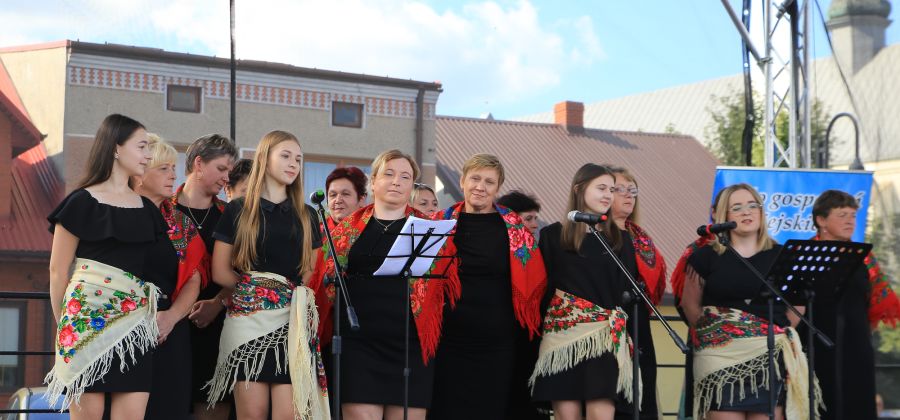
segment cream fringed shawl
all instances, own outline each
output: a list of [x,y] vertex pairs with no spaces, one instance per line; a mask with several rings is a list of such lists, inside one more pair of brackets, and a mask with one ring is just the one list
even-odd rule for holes
[[276,365],[277,372],[288,370],[292,382],[294,413],[298,418],[315,420],[330,419],[326,382],[317,337],[318,315],[312,290],[304,286],[292,287],[291,283],[281,275],[265,272],[250,272],[243,275],[235,289],[222,332],[216,370],[213,378],[204,386],[210,388],[209,401],[211,405],[223,398],[226,393],[233,391],[239,371],[251,382],[260,375],[269,349],[275,349],[277,362],[282,360],[281,354],[287,354],[287,366]]
[[45,379],[48,386],[46,395],[52,407],[60,397],[64,398],[61,409],[67,409],[73,402],[78,403],[85,389],[104,377],[108,373],[115,356],[121,361],[119,368],[123,372],[136,361],[135,352],[141,354],[156,346],[158,333],[156,315],[159,290],[156,286],[116,267],[88,259],[78,258],[75,262],[75,268],[65,293],[61,317],[58,323],[56,338],[56,352],[54,366]]
[[[748,390],[755,394],[760,386],[769,388],[767,338],[768,324],[766,320],[749,313],[730,308],[705,306],[703,316],[698,322],[695,339],[693,364],[694,382],[694,418],[703,419],[708,411],[716,409],[711,405],[715,401],[730,401],[746,398]],[[787,395],[785,414],[788,419],[806,420],[810,418],[808,403],[808,366],[796,331],[792,328],[775,327],[775,353],[776,373],[780,378],[781,371],[779,361],[785,364]],[[824,408],[817,380],[815,386],[817,408]],[[731,386],[731,395],[723,395],[726,384]],[[757,383],[757,376],[762,374],[762,384]],[[748,382],[751,389],[743,389]]]

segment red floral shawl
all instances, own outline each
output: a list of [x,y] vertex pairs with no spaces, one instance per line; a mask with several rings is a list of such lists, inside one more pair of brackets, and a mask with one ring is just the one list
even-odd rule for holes
[[647,288],[648,296],[655,305],[658,305],[665,292],[666,284],[666,264],[663,257],[648,234],[638,225],[630,220],[626,220],[625,227],[632,238],[633,246],[635,250],[638,272],[640,279],[642,279]]
[[[870,252],[864,260],[867,271],[869,283],[869,301],[868,318],[872,328],[877,328],[881,322],[892,327],[896,327],[898,321],[900,321],[900,301],[891,287],[890,279],[882,270],[873,252]],[[817,234],[812,240],[822,240]]]
[[[171,298],[173,302],[183,287],[195,272],[199,272],[201,280],[201,289],[208,284],[210,277],[210,256],[196,226],[190,217],[177,209],[177,198],[185,186],[181,185],[174,195],[160,204],[160,209],[169,228],[168,235],[179,259],[178,276],[175,290]],[[225,203],[213,196],[213,204],[221,213],[224,209]]]
[[[422,349],[422,358],[426,364],[435,355],[440,337],[445,296],[449,297],[454,304],[460,293],[456,258],[436,258],[427,275],[446,275],[447,279],[413,278],[409,280],[410,296],[410,309],[413,316]],[[330,332],[333,328],[331,315],[335,292],[334,276],[335,267],[325,244],[320,254],[322,266],[310,282],[309,287],[315,291],[320,320],[323,341],[330,340]],[[363,232],[374,213],[374,205],[370,204],[337,223],[332,232],[337,257],[342,269],[347,270],[349,252],[355,242]],[[437,255],[456,255],[455,246],[449,238]],[[406,215],[427,219],[428,217],[407,205]]]
[[[506,207],[495,204],[495,208],[502,217],[506,225],[509,240],[510,262],[514,314],[521,325],[529,330],[530,338],[538,334],[542,324],[540,309],[540,303],[547,285],[547,278],[544,263],[538,245],[533,236],[524,226],[523,222],[519,215]],[[434,219],[457,219],[464,206],[464,202],[460,202],[433,216]]]
[[713,236],[704,236],[699,238],[689,245],[688,245],[674,268],[671,279],[672,281],[672,288],[673,294],[679,301],[682,297],[685,278],[685,271],[688,259],[697,250],[709,244]]

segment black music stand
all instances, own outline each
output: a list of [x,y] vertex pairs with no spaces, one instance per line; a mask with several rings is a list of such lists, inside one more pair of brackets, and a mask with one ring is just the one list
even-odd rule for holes
[[[395,278],[399,276],[407,287],[406,293],[404,293],[405,316],[404,329],[404,358],[403,379],[403,419],[408,420],[409,398],[409,379],[411,370],[409,364],[410,312],[411,301],[410,303],[409,283],[410,279],[447,279],[447,270],[439,274],[413,274],[413,265],[420,259],[455,259],[456,255],[449,256],[425,255],[444,239],[449,238],[455,235],[455,227],[445,234],[435,233],[435,227],[428,228],[424,233],[416,233],[415,221],[407,219],[404,229],[409,225],[411,233],[397,233],[385,232],[376,245],[386,236],[397,236],[395,241],[400,241],[402,237],[409,237],[411,252],[407,255],[384,255],[385,259],[404,259],[402,268],[395,274],[386,274],[373,277],[388,277]],[[379,255],[372,255],[376,257],[382,257]],[[419,219],[425,222],[429,220]]]
[[[861,264],[872,249],[872,244],[840,241],[798,240],[789,240],[784,245],[769,272],[768,279],[776,288],[782,292],[786,301],[795,306],[806,306],[806,317],[810,324],[814,324],[814,283],[828,279],[834,279],[839,288],[843,285],[843,280]],[[810,328],[807,332],[807,353],[809,368],[809,412],[812,419],[815,408],[814,393],[815,387],[814,380],[815,354],[814,337],[817,332]],[[842,414],[840,400],[836,407],[839,419]],[[840,341],[842,337],[836,337],[837,346],[836,350],[840,352]],[[837,383],[840,383],[840,366],[836,373]],[[837,357],[837,363],[841,364],[841,359]]]

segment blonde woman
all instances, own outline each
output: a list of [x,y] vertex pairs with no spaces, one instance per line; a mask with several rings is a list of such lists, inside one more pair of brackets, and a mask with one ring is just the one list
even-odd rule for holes
[[[200,291],[205,249],[201,238],[195,235],[189,242],[174,218],[178,215],[162,210],[168,226],[168,240],[161,240],[147,253],[145,279],[154,283],[161,291],[158,303],[157,322],[159,326],[158,345],[153,354],[154,371],[150,396],[145,419],[186,419],[190,417],[192,383],[191,378],[191,346],[189,322],[186,318]],[[151,158],[142,177],[134,177],[135,191],[152,201],[159,208],[172,196],[175,179],[176,150],[153,133],[148,134]]]
[[[733,419],[765,419],[769,409],[769,387],[775,387],[777,401],[776,418],[808,419],[807,366],[796,331],[792,327],[799,321],[789,316],[783,304],[775,304],[776,363],[779,369],[775,378],[768,377],[767,349],[768,305],[762,295],[763,288],[758,279],[716,238],[697,248],[686,258],[681,306],[694,335],[693,370],[693,418],[718,420]],[[732,248],[760,272],[767,273],[781,247],[768,235],[762,197],[749,184],[736,184],[727,187],[721,192],[714,211],[714,223],[737,222],[737,228],[728,233]]]
[[315,327],[318,323],[311,293],[305,286],[313,269],[314,249],[321,246],[317,217],[312,208],[304,204],[301,171],[301,150],[299,140],[293,135],[283,131],[272,131],[261,138],[249,177],[247,195],[228,204],[214,234],[216,241],[212,261],[213,280],[226,289],[233,289],[223,329],[215,375],[209,383],[211,404],[221,399],[227,392],[234,391],[237,418],[245,419],[265,419],[270,413],[273,420],[292,419],[296,416],[315,419],[328,418],[327,393],[315,336]]

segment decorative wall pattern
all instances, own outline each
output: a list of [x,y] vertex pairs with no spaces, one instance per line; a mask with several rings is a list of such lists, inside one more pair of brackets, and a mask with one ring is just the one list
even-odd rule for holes
[[[415,118],[416,114],[415,102],[326,91],[317,91],[251,84],[238,83],[236,90],[237,101],[293,107],[308,108],[329,111],[333,101],[357,103],[365,104],[365,112],[370,115],[404,118]],[[68,66],[68,84],[76,86],[85,86],[143,92],[164,93],[168,84],[188,86],[201,87],[206,98],[228,100],[230,93],[230,82],[136,72],[78,66]],[[435,104],[425,103],[425,119],[435,119]]]

